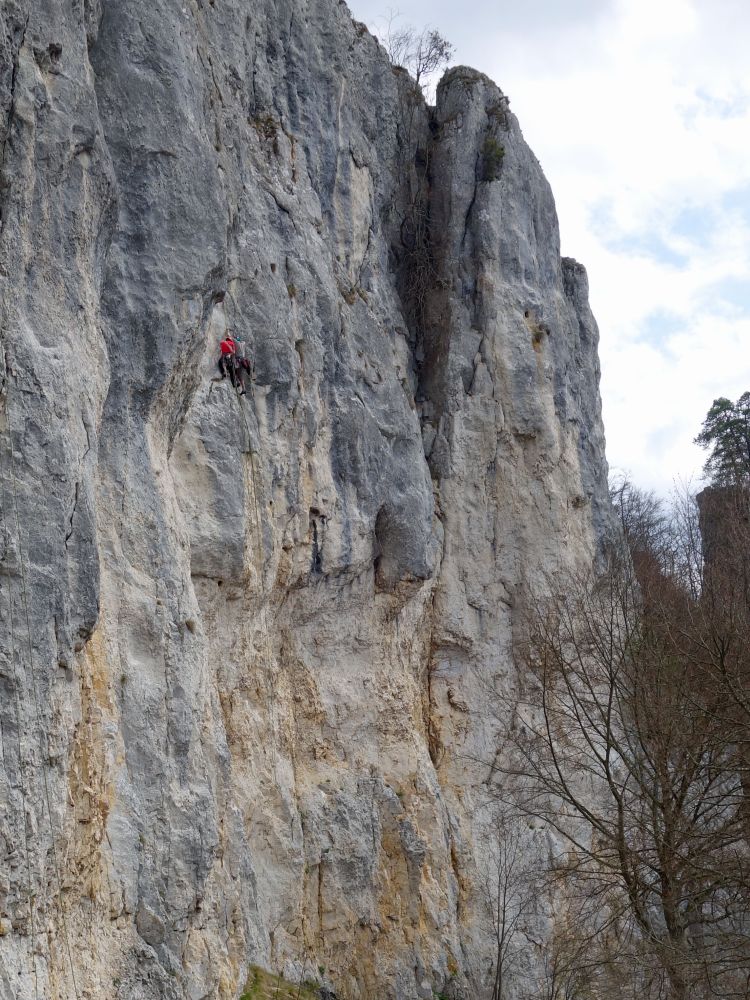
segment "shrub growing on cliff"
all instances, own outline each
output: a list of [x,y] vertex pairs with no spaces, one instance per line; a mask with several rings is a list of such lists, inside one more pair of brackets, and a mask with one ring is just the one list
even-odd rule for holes
[[487,136],[482,147],[482,180],[486,182],[492,182],[499,178],[505,154],[505,148],[493,136]]

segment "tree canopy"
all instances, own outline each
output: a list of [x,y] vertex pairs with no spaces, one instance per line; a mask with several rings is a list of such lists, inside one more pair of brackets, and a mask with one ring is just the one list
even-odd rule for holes
[[702,425],[702,430],[695,439],[695,443],[706,449],[710,449],[710,453],[704,465],[704,474],[713,486],[731,486],[746,485],[750,483],[750,392],[744,392],[735,403],[723,396],[714,401]]

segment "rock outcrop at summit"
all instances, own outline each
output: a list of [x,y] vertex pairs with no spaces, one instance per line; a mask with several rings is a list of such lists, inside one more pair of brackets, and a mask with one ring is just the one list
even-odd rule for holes
[[[482,893],[493,821],[480,785],[505,723],[490,694],[512,684],[519,593],[558,571],[591,566],[609,526],[595,322],[589,312],[585,270],[561,255],[553,196],[498,87],[471,69],[450,70],[429,109],[371,35],[334,0],[6,0],[0,12],[0,292],[2,331],[0,606],[0,726],[0,997],[196,1000],[237,998],[252,962],[298,979],[315,977],[346,998],[483,997],[492,975],[493,930]],[[228,329],[245,344],[256,368],[253,392],[243,399],[214,378],[218,342]]]

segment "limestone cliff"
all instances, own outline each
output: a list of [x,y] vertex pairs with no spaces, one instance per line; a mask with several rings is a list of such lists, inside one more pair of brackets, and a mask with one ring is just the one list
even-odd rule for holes
[[[500,91],[482,75],[460,67],[447,73],[430,110],[366,30],[333,0],[5,0],[0,7],[0,292],[2,331],[0,641],[0,998],[237,998],[251,961],[294,977],[323,979],[341,998],[483,997],[491,974],[492,930],[481,892],[488,821],[477,760],[492,759],[502,725],[487,696],[512,678],[518,588],[562,568],[591,565],[608,523],[595,327],[582,266],[561,256],[552,194]],[[218,341],[227,329],[246,342],[257,377],[243,400],[214,378]]]

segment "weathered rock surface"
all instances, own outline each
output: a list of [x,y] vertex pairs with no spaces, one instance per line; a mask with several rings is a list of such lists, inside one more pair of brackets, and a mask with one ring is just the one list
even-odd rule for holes
[[[510,683],[519,590],[558,570],[591,564],[608,524],[596,341],[583,267],[560,256],[553,196],[499,90],[482,75],[460,67],[447,73],[431,112],[343,4],[325,0],[4,0],[0,12],[0,285],[4,388],[1,413],[0,666],[0,997],[200,1000],[238,996],[250,963],[327,980],[341,998],[483,997],[493,961],[492,930],[483,896],[489,825],[477,760],[492,759],[502,725],[490,694]],[[245,343],[257,369],[254,392],[242,401],[214,377],[218,341],[228,328]]]

